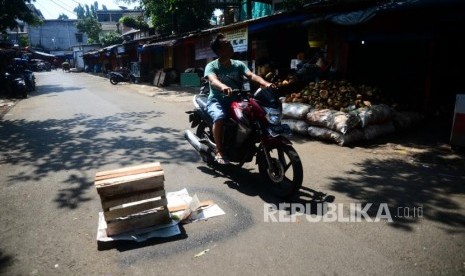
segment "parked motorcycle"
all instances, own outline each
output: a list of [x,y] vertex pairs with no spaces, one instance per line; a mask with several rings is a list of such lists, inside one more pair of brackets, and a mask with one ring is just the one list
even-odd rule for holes
[[[259,172],[270,184],[270,188],[275,195],[284,198],[292,198],[301,187],[303,179],[303,169],[299,156],[285,135],[290,135],[291,131],[288,125],[281,124],[282,112],[282,105],[274,92],[270,87],[265,89],[259,89],[254,93],[239,90],[235,91],[235,99],[230,106],[230,119],[225,123],[224,132],[224,151],[230,161],[236,163],[240,166],[247,162],[251,162],[255,156]],[[192,128],[196,128],[195,134],[190,130],[185,130],[185,138],[200,154],[203,161],[210,165],[214,164],[214,160],[216,149],[212,132],[213,122],[206,109],[208,94],[208,90],[203,86],[200,94],[193,97],[194,110],[186,112],[189,116],[189,120]]]
[[116,71],[112,71],[107,75],[109,75],[110,83],[114,85],[118,84],[120,82],[126,82],[135,83],[136,79],[136,77],[127,69],[124,69]]
[[31,70],[25,69],[24,71],[23,69],[23,74],[25,82],[28,92],[35,91],[36,87],[35,76],[33,72]]
[[14,64],[8,66],[6,71],[10,73],[10,74],[18,76],[23,77],[26,84],[27,90],[28,92],[35,91],[36,87],[35,77],[34,72],[30,70],[30,67],[28,61],[24,59],[16,58],[14,60]]
[[24,98],[28,98],[28,93],[26,83],[22,75],[21,74],[5,72],[3,78],[4,76],[4,84],[5,82],[7,92],[11,95],[16,96],[20,96]]

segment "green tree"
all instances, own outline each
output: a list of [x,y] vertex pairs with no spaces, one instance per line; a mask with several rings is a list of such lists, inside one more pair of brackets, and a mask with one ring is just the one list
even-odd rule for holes
[[77,7],[75,7],[73,11],[76,13],[77,17],[77,19],[83,19],[87,17],[92,17],[97,18],[98,2],[96,1],[90,6],[86,4],[83,7],[80,3]]
[[19,46],[21,47],[25,47],[29,45],[29,41],[28,36],[21,36],[19,39]]
[[18,26],[18,20],[24,21],[26,23],[30,25],[38,25],[43,22],[28,8],[27,4],[31,3],[34,0],[0,0],[0,32],[5,33],[8,28],[12,29]]
[[124,16],[119,19],[119,23],[123,24],[124,26],[140,30],[148,30],[149,28],[148,24],[142,19],[144,18],[136,18],[128,16]]
[[101,37],[100,42],[104,45],[102,46],[107,46],[111,45],[120,44],[124,41],[123,40],[119,34],[115,32],[109,32],[107,33]]
[[58,16],[58,18],[56,19],[61,20],[66,20],[70,18],[66,15],[67,14],[62,13]]
[[128,27],[135,28],[135,27],[137,24],[137,20],[135,18],[128,16],[124,16],[119,19],[119,23],[120,23]]
[[85,17],[77,22],[76,26],[79,31],[87,34],[88,38],[88,44],[100,42],[99,41],[99,35],[102,30],[101,24],[98,22],[96,18],[90,17]]
[[97,18],[98,2],[95,0],[94,4],[89,7],[87,4],[83,6],[80,4],[73,10],[77,15],[78,19],[79,19],[76,25],[77,29],[81,32],[86,33],[88,37],[87,43],[91,44],[99,42],[99,35],[102,30],[101,24],[98,22]]
[[122,2],[129,3],[139,2],[145,10],[147,16],[151,17],[151,22],[156,28],[159,33],[167,33],[176,32],[181,33],[209,27],[209,20],[214,9],[210,2],[205,0],[163,0],[159,1],[151,0],[121,0]]
[[85,11],[84,7],[80,4],[76,7],[75,7],[73,11],[76,13],[77,17],[77,19],[81,19],[85,18]]

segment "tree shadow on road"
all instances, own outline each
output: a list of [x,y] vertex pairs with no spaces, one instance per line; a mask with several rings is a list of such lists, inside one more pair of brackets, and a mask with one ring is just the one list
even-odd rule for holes
[[[408,231],[414,231],[414,225],[422,219],[427,219],[439,223],[445,232],[452,233],[460,232],[465,233],[464,201],[459,200],[465,193],[465,155],[452,150],[449,144],[450,130],[449,120],[442,118],[432,118],[417,127],[388,137],[381,137],[369,144],[363,146],[365,150],[373,153],[376,157],[354,164],[359,168],[346,172],[346,176],[332,178],[331,189],[345,194],[351,198],[363,203],[388,203],[394,222],[390,226]],[[421,207],[422,216],[413,213],[415,207]],[[377,211],[376,207],[369,210]]]
[[[413,225],[422,219],[426,219],[441,223],[446,227],[445,231],[452,233],[459,232],[465,232],[465,215],[463,215],[463,202],[458,201],[454,196],[462,197],[465,193],[465,177],[463,172],[449,170],[444,167],[434,167],[395,158],[389,159],[369,159],[357,164],[358,169],[347,171],[345,177],[333,177],[330,186],[332,190],[342,193],[363,204],[373,203],[373,207],[387,202],[394,221],[390,226],[408,231],[414,231]],[[373,217],[377,215],[378,208],[370,208],[368,214]]]
[[11,266],[13,262],[13,257],[9,255],[5,255],[1,249],[0,251],[0,272],[4,271],[7,267]]
[[186,144],[182,135],[177,135],[173,139],[171,134],[180,130],[164,127],[149,128],[147,120],[162,116],[160,112],[136,112],[120,113],[109,116],[98,118],[83,114],[77,114],[71,119],[51,119],[42,121],[14,120],[0,120],[0,165],[7,165],[22,166],[18,173],[7,173],[7,185],[17,185],[29,181],[38,182],[54,173],[67,172],[69,176],[61,182],[66,184],[66,188],[60,189],[55,200],[59,207],[73,209],[91,199],[85,195],[89,189],[93,187],[93,179],[95,171],[107,165],[127,166],[142,162],[156,162],[171,163],[198,162],[198,157],[195,153],[187,152],[181,148]]
[[34,96],[35,94],[36,93],[41,95],[57,93],[64,92],[70,92],[74,91],[81,90],[84,88],[82,87],[71,86],[55,85],[39,85],[38,87],[37,85],[37,90],[31,93],[31,96]]

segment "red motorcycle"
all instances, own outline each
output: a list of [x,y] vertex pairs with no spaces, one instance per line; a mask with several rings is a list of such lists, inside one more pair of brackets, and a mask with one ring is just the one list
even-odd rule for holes
[[[282,114],[282,105],[275,93],[270,87],[265,89],[259,89],[254,93],[242,91],[233,91],[235,99],[230,105],[229,118],[225,123],[224,136],[224,151],[230,161],[241,167],[244,163],[252,161],[255,156],[259,172],[270,184],[270,188],[275,195],[284,198],[292,198],[302,186],[303,172],[301,161],[291,142],[284,136],[292,134],[289,125],[281,124]],[[212,132],[213,122],[206,109],[208,93],[201,93],[193,97],[194,111],[188,111],[191,127],[196,129],[195,135],[191,130],[185,130],[185,138],[200,154],[203,161],[210,165],[216,164],[214,160],[216,149]]]

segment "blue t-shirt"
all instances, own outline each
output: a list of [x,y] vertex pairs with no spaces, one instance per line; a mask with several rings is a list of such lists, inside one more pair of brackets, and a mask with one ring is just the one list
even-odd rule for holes
[[[231,60],[231,66],[227,67],[221,66],[218,59],[217,59],[207,64],[204,75],[207,78],[210,74],[214,73],[221,82],[233,89],[241,89],[242,80],[244,75],[249,71],[250,71],[247,67],[242,61],[236,60]],[[220,100],[227,96],[221,91],[214,87],[210,83],[210,93],[208,99],[210,99],[214,97]]]

